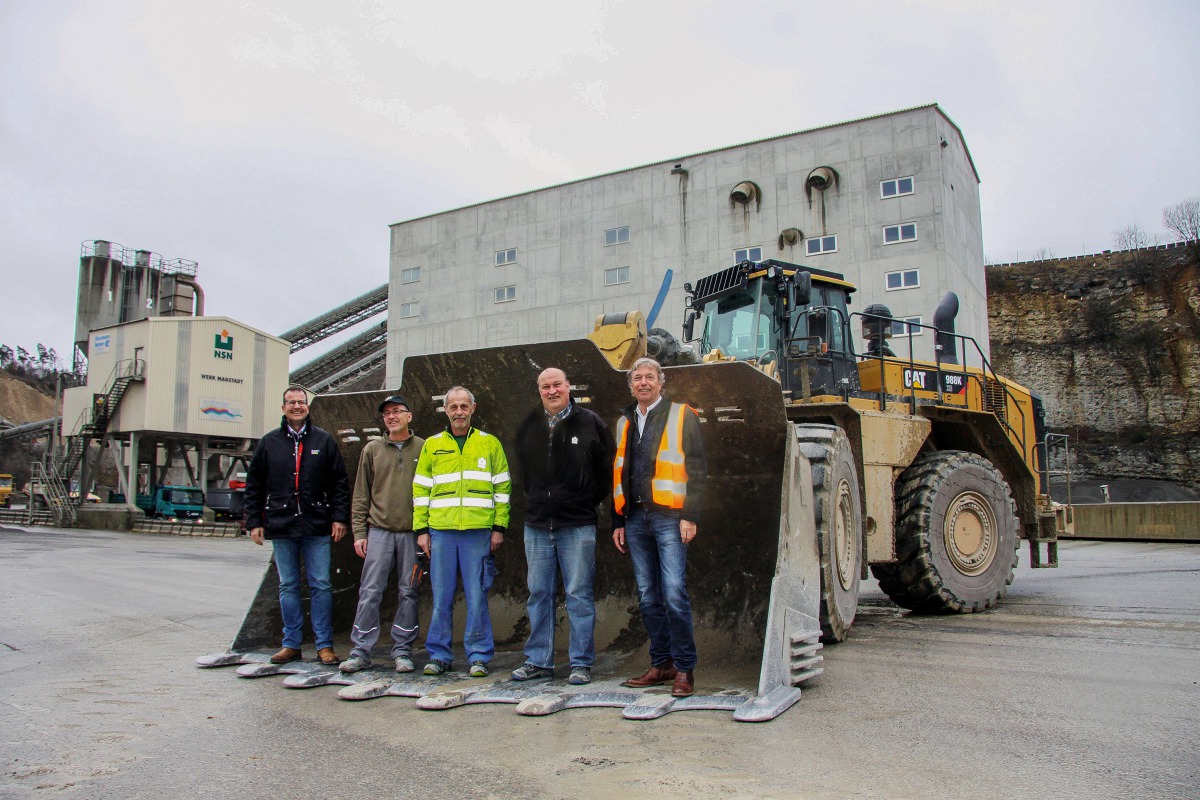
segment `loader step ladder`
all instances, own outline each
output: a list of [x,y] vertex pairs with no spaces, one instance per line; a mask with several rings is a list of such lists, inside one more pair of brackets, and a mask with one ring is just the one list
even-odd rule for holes
[[[1073,507],[1071,493],[1071,458],[1068,435],[1047,433],[1039,447],[1042,464],[1043,501],[1039,499],[1037,534],[1028,538],[1031,569],[1059,567],[1057,544],[1059,535],[1071,535],[1074,531]],[[1062,478],[1066,488],[1066,504],[1055,503],[1051,498],[1051,485],[1055,478]],[[1062,469],[1050,469],[1050,454],[1053,447],[1062,450]],[[1043,560],[1040,546],[1043,541],[1046,545],[1046,556]]]

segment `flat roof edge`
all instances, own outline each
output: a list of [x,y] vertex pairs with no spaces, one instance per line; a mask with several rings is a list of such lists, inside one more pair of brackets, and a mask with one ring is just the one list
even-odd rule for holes
[[947,113],[935,102],[824,125],[702,151],[579,178],[464,205],[391,223],[389,228],[534,194],[552,189],[557,189],[597,179],[673,163],[684,159],[710,155],[743,147],[777,141],[800,135],[923,110],[932,110],[939,114],[956,132],[966,154],[977,182],[979,182],[979,175],[961,129]]

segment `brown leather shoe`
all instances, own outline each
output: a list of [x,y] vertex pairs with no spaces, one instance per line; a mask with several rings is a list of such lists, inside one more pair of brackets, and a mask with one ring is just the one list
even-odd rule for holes
[[676,678],[677,672],[672,661],[668,660],[661,665],[653,666],[641,676],[628,679],[624,685],[634,688],[639,688],[659,685],[671,682]]
[[270,662],[276,664],[283,664],[302,659],[302,653],[300,649],[284,647],[282,649],[270,657]]
[[694,691],[693,671],[678,671],[675,677],[671,693],[675,697],[687,697],[693,695]]
[[334,666],[339,665],[341,660],[332,647],[318,649],[318,659],[322,664]]

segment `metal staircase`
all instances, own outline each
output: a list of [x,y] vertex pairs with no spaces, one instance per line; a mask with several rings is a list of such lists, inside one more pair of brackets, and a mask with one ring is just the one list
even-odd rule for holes
[[42,497],[54,518],[56,525],[60,527],[73,527],[76,519],[76,510],[60,477],[54,470],[46,469],[41,462],[32,462],[31,467],[30,494],[30,511],[32,519],[33,497]]
[[60,482],[66,482],[78,467],[89,442],[102,437],[107,431],[108,425],[127,389],[134,381],[143,381],[145,362],[141,359],[126,359],[116,363],[107,381],[103,395],[98,395],[92,408],[83,414],[84,421],[76,435],[70,437],[70,442],[63,456],[57,460],[53,471]]

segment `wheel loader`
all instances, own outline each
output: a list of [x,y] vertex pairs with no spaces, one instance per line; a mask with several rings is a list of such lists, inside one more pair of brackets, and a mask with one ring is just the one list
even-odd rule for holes
[[[903,608],[932,613],[983,611],[1002,598],[1013,576],[1019,538],[1028,539],[1033,566],[1057,566],[1056,534],[1070,524],[1069,509],[1051,507],[1038,464],[1044,463],[1042,407],[1036,394],[994,373],[972,339],[952,333],[956,299],[948,295],[935,316],[936,360],[929,362],[892,352],[896,322],[882,305],[850,313],[853,286],[836,273],[775,261],[739,263],[687,285],[683,345],[664,329],[647,330],[641,312],[601,316],[589,338],[407,357],[401,386],[375,392],[317,396],[312,403],[313,419],[338,437],[352,480],[362,446],[384,432],[375,410],[382,397],[397,390],[409,401],[416,431],[424,436],[445,426],[441,400],[449,386],[464,385],[477,395],[474,425],[499,437],[511,455],[519,420],[539,403],[535,378],[545,367],[561,367],[571,380],[573,399],[611,421],[631,399],[624,370],[646,352],[666,365],[666,395],[693,406],[702,420],[710,473],[697,539],[688,549],[688,580],[701,665],[697,696],[680,708],[733,708],[736,720],[770,720],[800,698],[800,685],[822,674],[822,643],[844,639],[853,625],[860,584],[869,566],[884,591]],[[644,659],[645,640],[631,566],[604,536],[610,529],[605,511],[600,522],[596,562],[597,650],[603,659]],[[522,486],[514,485],[510,533],[496,555],[499,575],[489,595],[497,648],[518,658],[527,632]],[[269,568],[232,648],[236,652],[275,645],[280,628],[275,570]],[[360,563],[347,539],[334,547],[335,625],[344,632],[353,623]],[[595,693],[561,694],[566,705],[620,705]],[[863,353],[854,352],[856,326],[866,344]],[[500,702],[511,702],[520,689],[509,687]],[[756,682],[757,692],[737,691]]]

